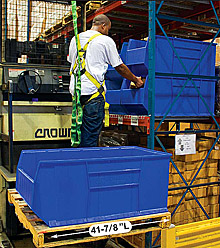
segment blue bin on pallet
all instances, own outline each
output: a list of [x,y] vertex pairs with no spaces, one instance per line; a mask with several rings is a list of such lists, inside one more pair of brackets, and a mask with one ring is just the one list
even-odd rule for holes
[[53,227],[65,225],[80,224],[101,221],[113,220],[138,216],[167,212],[168,181],[169,177],[169,162],[170,154],[138,147],[105,147],[103,148],[87,148],[65,149],[37,150],[25,150],[21,153],[17,169],[16,188],[20,194],[30,207],[48,226]]
[[[123,78],[113,67],[109,65],[107,72],[105,76],[106,79],[105,80],[106,86],[108,90],[117,90],[121,88],[121,83],[122,85]],[[126,60],[126,55],[128,44],[128,42],[124,42],[122,45],[122,47],[121,51],[120,56],[123,62],[127,61]]]
[[[126,64],[135,75],[144,77],[146,80],[144,88],[140,89],[129,89],[130,83],[131,82],[124,78],[120,91],[119,89],[115,95],[115,90],[108,90],[106,96],[107,100],[110,104],[110,113],[119,114],[146,115],[148,114],[148,42],[137,40],[130,40],[128,46],[126,60]],[[183,78],[171,76],[157,76],[155,78],[155,116],[162,116],[167,112],[168,108],[178,94],[181,88],[187,80],[187,78]],[[186,87],[168,115],[169,116],[210,116],[209,112],[200,98],[191,81],[189,81]],[[166,38],[162,36],[156,36],[156,72],[165,73],[186,74],[177,57],[170,46]],[[188,71],[191,73],[197,64],[210,43],[176,38],[170,38],[171,41]],[[215,81],[210,79],[202,79],[198,78],[193,80],[200,91],[212,113],[214,113],[215,87]],[[200,76],[215,76],[215,56],[216,44],[212,44],[212,45],[194,74]]]

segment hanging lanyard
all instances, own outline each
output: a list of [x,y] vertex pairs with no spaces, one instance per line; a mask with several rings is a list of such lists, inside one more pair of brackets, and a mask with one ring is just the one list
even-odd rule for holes
[[81,128],[80,130],[82,123],[82,107],[80,102],[81,92],[81,71],[80,73],[81,63],[79,53],[79,39],[77,25],[77,10],[76,1],[71,1],[72,5],[73,24],[76,43],[77,54],[78,64],[78,69],[79,67],[77,74],[74,75],[75,79],[74,81],[75,85],[74,90],[74,95],[72,98],[72,115],[71,134],[71,145],[72,147],[76,147],[80,145],[81,139]]

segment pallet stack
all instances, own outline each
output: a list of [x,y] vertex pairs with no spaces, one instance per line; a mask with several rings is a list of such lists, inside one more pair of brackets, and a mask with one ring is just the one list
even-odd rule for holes
[[[196,154],[179,156],[175,156],[175,149],[171,148],[166,150],[173,155],[172,158],[175,164],[189,185],[202,164],[207,155],[209,150],[214,142],[214,139],[210,137],[206,137],[197,139],[196,150]],[[179,207],[176,212],[172,218],[172,223],[176,225],[184,224],[207,219],[207,218],[203,212],[190,192],[188,192],[185,197],[182,201]],[[212,186],[204,186],[193,188],[192,190],[195,195],[210,217],[214,218],[219,216],[219,185],[214,185]],[[206,162],[205,162],[193,183],[193,185],[215,182],[219,180],[217,172],[218,170],[218,159],[220,159],[220,145],[216,145],[214,150],[211,153]],[[184,188],[179,190],[169,191],[168,196],[168,211],[173,212],[175,208],[181,199],[183,195],[186,190]],[[177,172],[172,163],[170,163],[169,182],[169,188],[173,188],[185,186],[180,176]],[[172,142],[166,142],[169,144]]]
[[[175,156],[175,140],[174,136],[165,137],[161,136],[160,138],[163,144],[167,148],[167,152],[172,153],[172,158],[177,167],[188,184],[190,184],[194,177],[207,155],[214,142],[217,133],[202,133],[201,135],[197,134],[196,149],[196,154],[191,155]],[[172,223],[176,225],[180,225],[208,219],[205,215],[190,192],[188,192],[175,213],[172,218]],[[210,218],[214,218],[219,217],[219,185],[198,187],[191,189],[205,210],[208,214]],[[220,144],[217,143],[194,181],[193,185],[219,181],[218,171],[219,167],[218,162],[220,158]],[[168,192],[168,210],[172,213],[184,194],[185,189],[181,189]],[[169,180],[169,188],[173,188],[186,186],[174,167],[172,163],[170,163]],[[199,127],[201,130],[205,130],[216,127],[205,124],[200,124]],[[160,233],[155,231],[152,235],[153,242]],[[162,150],[159,146],[155,150]]]
[[[172,219],[172,223],[177,225],[189,223],[206,219],[206,217],[190,192],[188,192],[182,202],[179,208],[176,212]],[[192,190],[195,195],[199,201],[211,218],[217,217],[219,213],[219,207],[218,203],[219,199],[219,187],[216,185],[207,187],[207,186],[193,188]],[[196,173],[203,162],[203,158],[207,155],[206,151],[201,152],[197,151],[197,154],[190,156],[192,158],[188,160],[188,156],[181,156],[184,161],[180,161],[177,155],[174,161],[176,165],[179,169],[188,184],[190,184]],[[193,184],[200,184],[218,181],[217,171],[218,161],[213,159],[208,159],[200,171]],[[182,196],[186,189],[179,190],[169,191],[168,202],[168,208],[171,213],[174,209],[179,202]],[[178,174],[172,164],[171,166],[170,177],[169,188],[185,186]]]

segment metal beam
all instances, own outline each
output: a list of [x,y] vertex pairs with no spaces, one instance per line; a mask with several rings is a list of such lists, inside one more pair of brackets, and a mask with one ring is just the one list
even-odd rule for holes
[[156,30],[156,2],[154,1],[149,1],[149,19],[148,38],[149,36],[148,43],[149,64],[148,73],[148,111],[150,118],[150,135],[148,135],[148,148],[153,149],[154,149],[154,140],[155,136],[154,132],[155,122],[155,58]]
[[31,0],[28,0],[28,6],[27,4],[28,9],[27,14],[28,14],[27,19],[27,40],[29,43],[30,39],[30,28],[31,24],[30,26],[31,20],[30,21],[31,9]]
[[192,2],[203,4],[210,4],[209,0],[189,0]]
[[178,3],[172,2],[164,2],[163,5],[166,6],[177,8],[181,9],[192,10],[194,9],[193,6],[186,5]]
[[118,34],[116,35],[120,34],[119,33],[124,35],[128,34],[128,31],[126,30],[122,30],[121,28],[121,30],[113,28],[108,32],[112,35]]
[[[194,19],[198,20],[198,17],[203,14],[207,15],[206,16],[206,19],[214,16],[214,14],[213,10],[211,6],[201,5],[200,5],[197,7],[192,11],[186,11],[182,12],[179,16],[183,18],[187,18]],[[165,30],[177,30],[183,26],[183,24],[182,22],[170,21],[166,22],[161,22],[162,26]],[[161,34],[160,30],[158,27],[157,33],[160,34]],[[218,8],[220,7],[216,5],[215,1],[214,4],[216,8],[218,7]],[[185,26],[190,24],[188,24],[184,25]]]
[[125,26],[113,25],[112,26],[110,30],[111,31],[113,29],[121,30],[125,30],[134,31],[135,30],[134,27]]
[[123,7],[123,9],[128,8],[133,10],[131,10],[134,14],[134,10],[139,10],[138,13],[139,11],[140,15],[148,15],[147,11],[145,10],[147,10],[147,6],[145,5],[141,5],[129,4],[125,4]]
[[186,186],[176,187],[168,188],[168,191],[171,191],[184,189],[193,188],[206,186],[213,185],[220,185],[220,184],[219,180],[218,182],[212,182],[199,184],[195,184]]
[[105,14],[109,13],[109,12],[114,10],[123,5],[127,3],[127,1],[114,1],[109,4],[110,5],[104,6],[102,7],[95,11],[96,12],[92,14],[87,17],[87,23],[93,20],[95,16],[99,15],[100,14]]
[[220,28],[220,25],[212,23],[203,22],[195,20],[192,20],[184,18],[170,16],[164,15],[160,15],[160,14],[156,16],[160,19],[163,19],[175,21],[184,23],[197,24],[195,25],[206,26],[216,28]]
[[164,10],[163,9],[159,11],[161,12],[159,13],[165,14],[167,14],[170,15],[168,14],[173,15],[179,15],[179,12],[168,9]]
[[169,31],[171,32],[167,31],[167,35],[168,34],[172,36],[182,37],[189,38],[199,39],[201,37],[197,35],[190,35],[186,33],[184,33],[186,34],[177,32]]
[[181,29],[186,30],[197,31],[207,34],[216,34],[217,32],[217,30],[211,29],[204,29],[197,27],[193,26],[195,27],[189,26],[185,26]]
[[171,77],[169,76],[174,77],[183,78],[188,79],[186,78],[193,79],[197,79],[195,78],[202,79],[206,79],[215,80],[215,81],[220,79],[218,76],[208,76],[198,75],[184,74],[170,73],[166,73],[156,72],[156,75],[160,76]]
[[126,21],[126,23],[112,19],[111,21],[112,25],[113,26],[119,24],[117,25],[123,26],[124,26],[124,25],[133,27],[134,25],[134,27],[137,26],[143,27],[142,24],[134,23],[127,23]]
[[176,131],[157,131],[154,133],[159,134],[174,134],[187,133],[191,134],[192,133],[202,133],[206,132],[209,133],[207,132],[212,133],[217,133],[218,131],[218,129],[209,129],[205,130],[192,130]]
[[[131,9],[127,9],[128,13],[133,13],[138,14],[139,11],[140,15],[148,15],[147,11],[148,9],[146,5],[141,5],[143,6],[139,5],[131,4],[126,4],[122,7],[124,8],[117,9],[121,11],[121,12],[125,12],[125,10],[127,7]],[[178,15],[178,11],[171,10],[169,9],[165,9],[164,11],[162,8],[160,12],[165,14]],[[133,11],[135,10],[140,10],[137,12]]]
[[139,17],[127,16],[122,16],[119,12],[118,16],[117,14],[107,14],[107,16],[113,18],[117,18],[119,20],[124,21],[122,20],[136,21],[138,23],[147,23],[147,17],[144,19],[140,19]]

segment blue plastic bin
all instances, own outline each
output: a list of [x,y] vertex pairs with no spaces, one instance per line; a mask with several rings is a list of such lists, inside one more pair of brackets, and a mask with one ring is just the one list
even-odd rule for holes
[[87,148],[65,149],[37,150],[25,150],[21,153],[17,169],[16,189],[34,212],[50,227],[119,219],[138,216],[167,212],[168,181],[169,175],[169,159],[171,154],[146,149],[137,147],[105,147],[103,148]]
[[[137,40],[130,40],[128,46],[126,60],[127,65],[135,75],[145,77],[146,80],[144,88],[140,89],[129,89],[130,81],[124,79],[120,90],[118,90],[116,95],[114,90],[108,90],[106,96],[107,100],[110,104],[110,113],[119,114],[131,114],[144,115],[148,114],[148,42]],[[178,94],[181,88],[187,80],[187,78],[174,77],[168,76],[156,76],[155,81],[155,116],[162,116],[167,112],[168,108]],[[171,110],[168,116],[210,116],[210,114],[193,86],[190,80],[178,100]],[[166,38],[162,36],[156,36],[156,72],[182,74],[186,74],[179,61],[169,44]],[[210,43],[176,38],[169,38],[179,55],[188,71],[191,73]],[[212,113],[214,113],[215,89],[215,80],[201,79],[194,79],[194,81],[200,91]],[[215,56],[216,44],[212,44],[210,49],[195,72],[193,74],[200,76],[215,76]]]
[[[107,72],[105,76],[106,80],[105,79],[106,86],[108,90],[117,90],[121,88],[121,83],[122,85],[123,78],[113,67],[109,65],[108,68]],[[122,50],[121,48],[120,56],[123,62],[127,61],[126,60],[126,55],[128,44],[128,42],[124,42],[122,45]]]
[[[203,54],[210,44],[207,42],[185,39],[169,37],[171,42],[189,73],[191,73],[199,61]],[[156,36],[156,46],[155,55],[156,53],[155,62],[155,72],[173,73],[180,74],[186,74],[183,68],[173,50],[164,36]],[[134,40],[130,39],[128,44],[126,58],[126,65],[131,68],[133,72],[141,76],[146,76],[148,73],[148,41]],[[215,66],[216,44],[212,44],[211,47],[205,56],[201,63],[197,69],[194,73],[196,75],[215,76]]]

